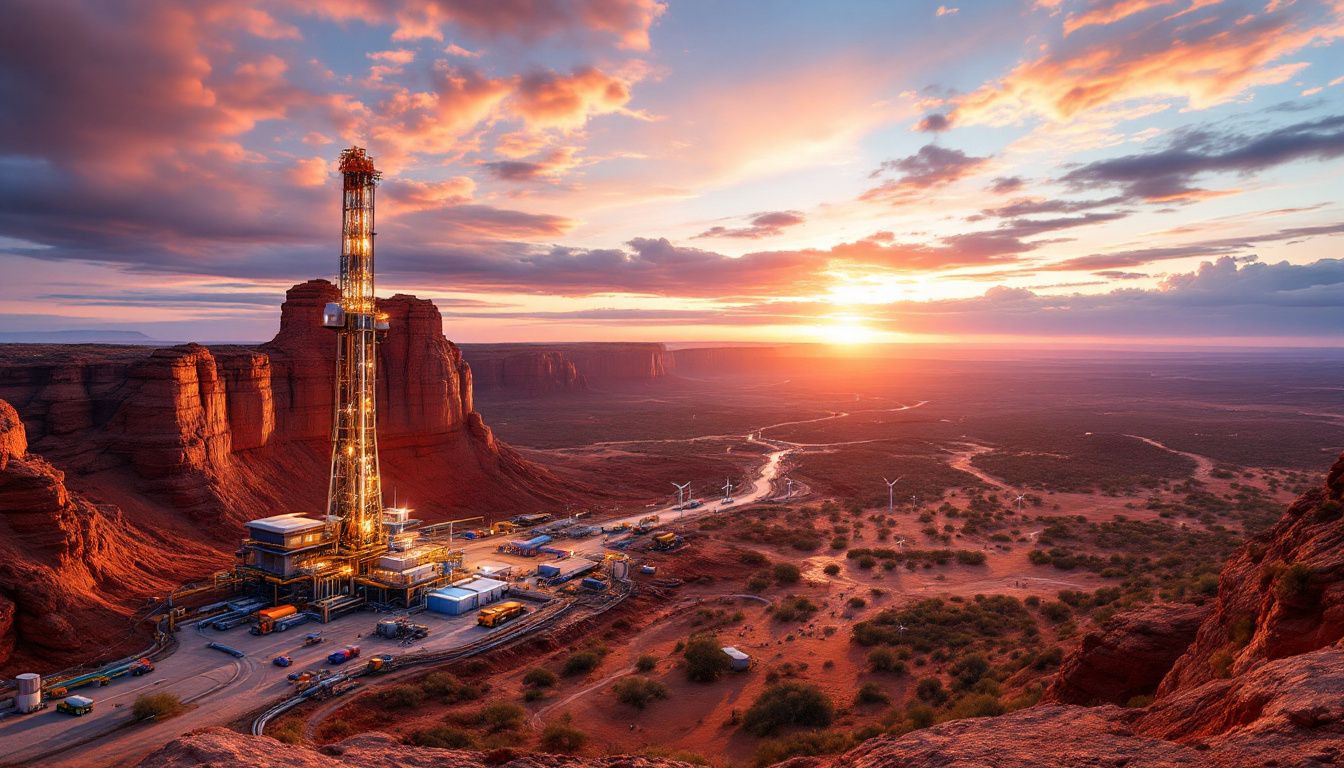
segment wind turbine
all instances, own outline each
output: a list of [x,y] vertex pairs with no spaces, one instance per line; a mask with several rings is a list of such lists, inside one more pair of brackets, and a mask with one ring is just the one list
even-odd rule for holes
[[905,538],[901,538],[895,543],[897,543],[900,553],[903,554],[903,546],[905,542]]
[[730,478],[726,478],[726,482],[722,489],[724,490],[725,494],[725,502],[732,502],[731,492],[734,486],[731,483]]
[[912,505],[912,511],[917,510],[917,505],[918,499],[916,495],[911,495],[910,498]]
[[1025,496],[1022,494],[1020,494],[1015,497],[1019,508],[1018,513],[1021,517],[1022,513],[1023,504]]
[[671,484],[678,489],[678,502],[677,509],[681,510],[684,506],[685,494],[691,483],[679,484],[672,482]]
[[900,475],[896,480],[891,481],[887,481],[885,477],[883,477],[883,481],[889,486],[889,514],[894,514],[894,485],[898,483],[902,478]]
[[791,497],[793,492],[793,483],[792,479],[786,478],[787,488],[787,493],[786,498]]

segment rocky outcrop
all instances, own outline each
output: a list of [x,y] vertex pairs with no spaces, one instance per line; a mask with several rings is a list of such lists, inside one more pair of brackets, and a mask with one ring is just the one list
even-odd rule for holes
[[462,353],[475,372],[477,386],[483,391],[503,390],[534,395],[581,389],[619,387],[657,382],[671,374],[664,363],[670,362],[662,344],[652,343],[567,343],[561,344],[463,344]]
[[536,349],[513,350],[503,347],[492,348],[485,345],[469,345],[463,354],[469,354],[475,387],[483,391],[502,390],[532,396],[587,389],[587,379],[577,371],[573,362],[559,352]]
[[[127,620],[149,594],[165,592],[175,583],[175,567],[202,568],[199,549],[187,542],[175,548],[176,558],[170,563],[152,556],[152,550],[115,505],[97,504],[66,488],[65,474],[37,455],[26,451],[26,436],[12,406],[0,400],[0,667],[18,663],[37,664],[44,669],[80,658],[83,652],[113,648],[127,640]],[[138,649],[140,640],[133,640],[129,650]]]
[[683,376],[720,375],[758,372],[774,367],[782,361],[781,350],[775,347],[752,346],[748,347],[699,347],[673,350],[666,356],[671,358],[668,368]]
[[247,766],[285,766],[289,768],[327,768],[379,766],[404,766],[412,768],[691,768],[690,764],[666,759],[637,756],[587,758],[545,754],[524,754],[505,748],[486,753],[457,750],[409,747],[386,735],[377,733],[358,735],[318,750],[284,745],[268,737],[252,738],[221,728],[209,728],[178,739],[150,755],[139,764],[144,768],[184,768],[209,765],[224,768]]
[[1166,677],[1159,690],[1159,698],[1222,677],[1241,675],[1269,662],[1337,644],[1344,635],[1344,503],[1344,459],[1333,466],[1325,485],[1296,499],[1278,523],[1242,546],[1223,569],[1213,613],[1202,625],[1195,640]]
[[1201,624],[1212,611],[1212,603],[1201,606],[1186,604],[1156,604],[1117,615],[1099,630],[1087,634],[1077,649],[1066,659],[1058,675],[1044,695],[1043,701],[1088,706],[1107,703],[1123,706],[1136,696],[1151,696],[1173,665],[1194,639]]

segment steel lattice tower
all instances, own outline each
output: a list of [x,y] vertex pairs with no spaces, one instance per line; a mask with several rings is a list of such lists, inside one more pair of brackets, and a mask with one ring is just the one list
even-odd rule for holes
[[343,222],[339,305],[327,304],[322,324],[338,331],[331,471],[327,513],[337,519],[336,539],[340,547],[358,550],[387,541],[381,520],[383,508],[376,433],[376,347],[379,334],[387,329],[386,317],[377,312],[374,290],[374,189],[380,175],[363,148],[352,147],[341,152],[339,169],[343,177]]

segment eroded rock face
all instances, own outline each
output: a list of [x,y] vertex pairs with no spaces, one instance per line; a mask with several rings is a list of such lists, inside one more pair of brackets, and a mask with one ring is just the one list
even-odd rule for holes
[[146,594],[171,588],[172,582],[157,569],[149,547],[139,540],[116,506],[95,504],[65,486],[65,474],[37,455],[25,452],[26,438],[13,407],[0,400],[0,666],[5,666],[17,652],[46,668],[77,657],[86,647],[97,648],[126,637],[126,616],[102,597],[101,590],[115,584],[121,599],[142,600]]
[[512,351],[503,346],[494,350],[483,349],[484,345],[473,345],[471,364],[475,385],[483,391],[503,390],[533,396],[587,389],[587,378],[577,372],[573,362],[560,352],[535,349]]
[[1344,638],[1344,504],[1344,459],[1333,466],[1324,485],[1296,500],[1277,524],[1240,547],[1222,571],[1214,611],[1199,629],[1197,637],[1163,681],[1159,689],[1159,698],[1222,676],[1243,674],[1268,662],[1330,646]]
[[1123,706],[1136,696],[1151,696],[1176,661],[1195,638],[1201,624],[1213,611],[1212,602],[1201,606],[1182,604],[1155,604],[1117,615],[1098,631],[1089,632],[1062,665],[1060,672],[1043,697],[1044,702],[1090,706],[1107,703]]
[[526,755],[503,750],[492,753],[409,747],[386,735],[377,733],[358,735],[318,750],[284,745],[268,737],[249,737],[221,728],[209,728],[176,740],[150,755],[139,764],[145,768],[188,768],[207,765],[223,768],[254,766],[262,768],[328,768],[344,766],[404,766],[411,768],[613,768],[691,768],[690,764],[666,759],[637,756],[586,758],[544,754]]

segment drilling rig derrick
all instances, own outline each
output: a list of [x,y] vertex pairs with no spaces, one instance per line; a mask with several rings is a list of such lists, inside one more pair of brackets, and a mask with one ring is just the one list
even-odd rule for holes
[[381,175],[362,148],[352,147],[341,152],[339,170],[343,177],[343,224],[339,282],[340,302],[326,305],[322,324],[337,331],[335,407],[332,440],[332,457],[328,499],[328,519],[335,527],[333,538],[339,550],[358,551],[386,544],[376,430],[376,408],[377,340],[388,328],[387,316],[378,312],[374,292],[374,189]]

